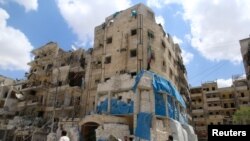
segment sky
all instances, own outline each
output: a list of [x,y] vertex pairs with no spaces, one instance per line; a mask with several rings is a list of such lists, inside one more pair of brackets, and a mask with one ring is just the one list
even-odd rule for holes
[[96,0],[91,1],[87,0],[0,0],[0,74],[12,78],[24,79],[24,73],[29,71],[29,66],[26,64],[32,60],[31,50],[42,46],[51,41],[56,42],[66,51],[75,48],[88,48],[92,47],[94,36],[94,27],[99,25],[104,21],[106,17],[118,11],[123,10],[138,3],[142,3],[148,6],[155,12],[156,22],[162,24],[164,28],[173,38],[175,42],[180,44],[182,51],[182,56],[187,69],[189,85],[194,86],[198,86],[205,82],[217,80],[219,87],[231,86],[233,75],[244,75],[245,71],[242,62],[242,57],[240,51],[239,40],[250,37],[250,0],[152,0],[142,0],[144,1],[133,0]]

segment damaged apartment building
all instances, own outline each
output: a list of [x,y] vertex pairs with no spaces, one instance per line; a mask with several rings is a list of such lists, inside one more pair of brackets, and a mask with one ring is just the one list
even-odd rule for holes
[[250,84],[250,68],[249,70],[250,62],[250,56],[249,58],[250,52],[250,38],[246,38],[241,40],[240,39],[241,52],[243,60],[244,68],[245,66],[246,77],[243,75],[236,75],[232,76],[232,86],[228,87],[218,88],[218,85],[216,81],[208,82],[204,83],[200,86],[190,88],[190,94],[192,102],[191,101],[192,117],[193,121],[196,132],[200,139],[207,140],[207,125],[233,124],[233,115],[237,109],[238,109],[242,106],[249,106],[250,102],[250,90],[249,92]]
[[194,123],[194,127],[199,138],[200,139],[207,140],[207,125],[233,124],[233,115],[237,109],[238,109],[242,106],[249,106],[250,98],[250,94],[247,79],[240,75],[236,75],[232,77],[232,82],[233,80],[232,86],[219,88],[217,82],[215,81],[203,83],[202,85],[197,87],[193,87],[190,89],[192,102],[192,115]]
[[15,88],[14,95],[16,95],[15,116],[7,123],[10,128],[8,137],[15,141],[47,141],[58,140],[61,130],[68,130],[68,136],[74,141],[77,141],[81,139],[90,141],[99,140],[108,140],[111,138],[118,138],[122,140],[128,139],[165,141],[169,135],[173,135],[177,139],[183,141],[195,141],[197,139],[192,127],[187,124],[191,121],[190,110],[190,97],[185,67],[181,55],[181,50],[178,44],[174,43],[172,37],[164,31],[162,25],[156,23],[154,14],[152,10],[142,4],[138,4],[125,10],[116,12],[105,19],[103,23],[95,28],[94,33],[94,46],[86,51],[82,49],[71,51],[65,51],[60,48],[57,43],[51,42],[43,46],[32,51],[34,58],[30,63],[30,71],[26,74],[27,80],[18,82],[14,84]]

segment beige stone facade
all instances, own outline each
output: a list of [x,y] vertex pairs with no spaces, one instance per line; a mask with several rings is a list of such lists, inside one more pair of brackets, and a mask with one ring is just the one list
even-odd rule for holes
[[[154,14],[152,10],[142,4],[138,4],[128,9],[117,12],[105,19],[105,22],[95,28],[95,34],[93,52],[92,52],[90,80],[90,100],[94,100],[95,93],[98,82],[103,82],[108,80],[111,76],[125,73],[129,73],[133,76],[142,69],[152,71],[163,76],[172,82],[183,95],[188,104],[189,98],[189,91],[186,76],[186,71],[181,55],[181,50],[178,44],[174,43],[171,36],[165,32],[160,24],[156,24]],[[88,106],[92,107],[91,102]]]
[[[25,138],[32,140],[49,140],[58,139],[61,130],[67,130],[72,137],[71,140],[77,141],[76,136],[82,135],[89,138],[93,130],[96,134],[97,139],[105,136],[108,131],[116,137],[128,136],[130,138],[134,138],[133,134],[136,123],[136,114],[139,112],[154,112],[155,107],[151,83],[147,79],[143,80],[143,88],[140,94],[141,98],[135,97],[135,93],[131,90],[134,83],[136,74],[142,70],[148,70],[162,76],[171,82],[181,94],[188,107],[189,107],[190,97],[188,85],[186,77],[186,70],[181,55],[181,50],[178,44],[174,43],[171,36],[164,31],[162,25],[155,23],[155,16],[152,10],[141,3],[125,10],[117,12],[106,18],[104,22],[95,28],[93,48],[86,50],[81,49],[69,51],[63,51],[56,42],[50,42],[32,51],[34,58],[29,64],[30,66],[30,71],[26,73],[27,81],[15,82],[13,92],[16,101],[14,114],[8,125],[15,133],[10,137],[16,141],[21,141]],[[108,113],[104,115],[96,115],[96,108],[105,98],[117,98],[126,103],[135,101],[135,113],[131,115],[116,116],[112,116]],[[161,141],[165,140],[171,132],[168,118],[154,116],[153,121],[153,126],[151,130],[152,138]],[[189,114],[189,109],[183,113]],[[117,127],[117,130],[113,130],[112,127]],[[76,129],[79,124],[80,131]]]
[[192,104],[192,115],[193,119],[194,127],[200,139],[207,139],[207,125],[233,124],[232,116],[237,109],[241,106],[247,106],[250,101],[250,93],[247,86],[247,80],[240,75],[236,76],[233,76],[233,86],[229,87],[218,88],[217,82],[208,82],[204,83],[200,86],[190,88]]

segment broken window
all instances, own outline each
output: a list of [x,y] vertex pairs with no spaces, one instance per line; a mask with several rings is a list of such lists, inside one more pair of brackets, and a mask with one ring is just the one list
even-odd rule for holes
[[241,93],[241,97],[244,97],[244,93]]
[[243,101],[243,104],[248,104],[248,102],[247,101]]
[[126,48],[122,48],[121,47],[120,52],[126,51],[127,49]]
[[224,107],[224,108],[228,108],[227,104],[225,102]]
[[169,59],[170,61],[172,57],[172,55],[170,51],[169,51],[168,50],[169,57],[168,55]]
[[166,66],[166,62],[164,61],[162,62],[162,66],[166,67],[164,66]]
[[231,108],[234,108],[235,107],[234,103],[231,103]]
[[82,79],[84,75],[84,73],[82,72],[69,72],[68,79],[69,81],[69,85],[72,86],[79,86],[79,88],[82,84],[83,79]]
[[130,73],[131,77],[132,77],[136,76],[137,73],[136,72],[132,72]]
[[165,72],[166,72],[166,63],[163,59],[162,64],[162,71]]
[[35,96],[36,95],[36,91],[32,90],[31,92],[30,90],[30,95]]
[[107,38],[106,44],[107,43],[108,44],[112,43],[112,37],[111,37]]
[[137,34],[137,30],[136,29],[132,29],[134,30],[131,30],[131,36],[133,36]]
[[152,31],[148,31],[148,38],[150,39],[154,39],[154,33]]
[[126,72],[126,70],[120,70],[120,74],[125,74]]
[[81,57],[79,61],[80,61],[80,65],[83,69],[85,66],[85,59],[82,54]]
[[47,70],[51,70],[51,69],[53,66],[53,64],[49,64],[47,67]]
[[137,56],[137,50],[135,49],[131,50],[130,51],[130,57],[132,58]]
[[173,72],[171,68],[170,69],[170,78],[174,77],[173,76]]
[[8,94],[8,92],[5,92],[3,98],[7,98]]
[[107,79],[106,77],[104,81],[106,81],[110,79],[108,76]]
[[105,64],[110,64],[111,62],[111,56],[107,56],[105,59]]
[[229,97],[232,98],[232,94],[230,94]]
[[162,47],[165,48],[166,48],[165,42],[162,40]]
[[212,90],[215,90],[215,87],[212,87]]
[[100,79],[96,79],[95,82],[97,84],[101,82]]
[[99,47],[103,47],[103,43],[102,45],[100,42]]
[[58,86],[62,86],[62,81],[59,81],[58,84]]

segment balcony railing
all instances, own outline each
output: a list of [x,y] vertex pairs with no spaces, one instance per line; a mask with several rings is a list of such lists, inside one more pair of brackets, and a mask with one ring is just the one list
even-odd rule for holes
[[223,108],[220,106],[212,106],[207,108],[209,109],[207,110],[221,110]]
[[205,126],[196,126],[195,129],[198,130],[206,130],[208,128]]
[[211,119],[223,119],[225,117],[222,115],[209,115],[208,118]]
[[192,114],[193,112],[194,114],[197,113],[203,113],[205,111],[202,109],[195,109],[197,110],[192,110]]
[[205,121],[205,118],[193,118],[193,121],[197,122],[201,121],[199,122]]
[[202,97],[202,94],[200,93],[196,93],[194,94],[190,94],[190,95],[192,98],[197,97]]
[[207,102],[215,101],[219,101],[221,99],[218,97],[214,97],[212,98],[207,98]]

